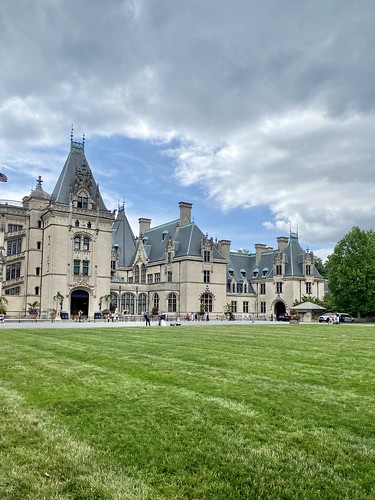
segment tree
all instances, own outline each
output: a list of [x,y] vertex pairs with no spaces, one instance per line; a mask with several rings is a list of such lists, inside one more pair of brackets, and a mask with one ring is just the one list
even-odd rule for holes
[[305,295],[303,295],[300,300],[296,299],[294,301],[292,305],[292,306],[296,306],[303,303],[308,302],[310,302],[318,305],[324,307],[323,300],[321,300],[313,296]]
[[315,257],[315,262],[314,262],[316,270],[318,271],[323,278],[327,278],[328,276],[328,272],[326,263],[323,262],[321,258],[317,257]]
[[3,295],[1,295],[0,298],[0,314],[1,314],[5,315],[7,311],[7,306],[8,302],[7,298]]
[[375,311],[375,232],[372,230],[364,231],[356,226],[336,244],[333,254],[328,257],[327,264],[329,289],[333,296],[334,302],[339,310],[346,311],[359,317],[362,315],[373,315]]

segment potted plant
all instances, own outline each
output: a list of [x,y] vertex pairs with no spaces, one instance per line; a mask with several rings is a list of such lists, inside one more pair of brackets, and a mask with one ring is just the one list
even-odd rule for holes
[[297,314],[295,310],[291,310],[290,313],[289,323],[292,324],[294,324],[299,323],[300,319],[299,315]]
[[34,302],[28,304],[29,307],[28,310],[30,316],[35,319],[38,315],[38,309],[41,305],[38,301],[34,301]]

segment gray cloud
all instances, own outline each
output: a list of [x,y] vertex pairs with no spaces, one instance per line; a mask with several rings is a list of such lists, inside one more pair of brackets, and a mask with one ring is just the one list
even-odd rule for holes
[[374,210],[373,167],[374,159],[375,58],[374,3],[369,1],[333,0],[329,2],[292,1],[212,0],[135,0],[131,1],[63,0],[4,0],[0,13],[0,59],[2,63],[2,84],[0,88],[0,161],[16,168],[17,158],[27,160],[29,147],[59,145],[73,119],[89,134],[103,135],[120,134],[131,137],[162,141],[176,140],[165,147],[176,162],[176,179],[184,185],[200,184],[226,210],[239,206],[250,207],[262,204],[271,208],[275,219],[264,222],[267,227],[286,228],[291,221],[298,223],[300,232],[317,244],[334,241],[353,225],[371,228]]

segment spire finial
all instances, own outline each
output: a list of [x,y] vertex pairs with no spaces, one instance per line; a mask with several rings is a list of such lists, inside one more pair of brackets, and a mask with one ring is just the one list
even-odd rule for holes
[[71,142],[73,142],[73,135],[74,131],[73,122],[71,125],[71,135],[70,133]]
[[37,187],[41,187],[42,185],[42,181],[43,183],[41,175],[39,175],[37,181]]

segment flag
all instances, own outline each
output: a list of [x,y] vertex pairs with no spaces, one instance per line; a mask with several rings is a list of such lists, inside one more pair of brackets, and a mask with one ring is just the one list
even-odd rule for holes
[[0,174],[0,182],[7,182],[8,180],[7,176],[5,174],[1,173]]

